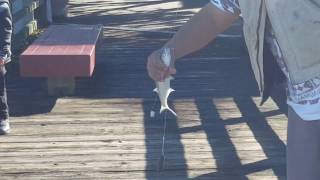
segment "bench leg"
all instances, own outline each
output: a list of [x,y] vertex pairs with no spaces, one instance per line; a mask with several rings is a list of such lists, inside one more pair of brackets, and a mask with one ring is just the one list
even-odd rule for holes
[[48,95],[51,96],[69,96],[74,94],[75,88],[75,78],[71,77],[72,78],[63,78],[51,77],[47,79],[48,91]]

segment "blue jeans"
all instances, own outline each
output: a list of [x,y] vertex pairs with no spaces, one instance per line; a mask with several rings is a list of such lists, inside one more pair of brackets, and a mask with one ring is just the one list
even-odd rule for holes
[[305,121],[300,118],[290,106],[289,108],[288,117],[287,152],[287,180],[320,180],[320,120],[310,121]]
[[9,110],[7,100],[6,84],[5,75],[6,74],[6,70],[5,66],[0,66],[0,121],[3,120],[5,120],[9,118]]
[[[12,25],[12,18],[10,9],[10,5],[7,3],[0,3],[0,57],[4,59],[6,62],[10,61],[11,51],[11,45]],[[5,77],[6,71],[5,66],[0,66],[0,121],[4,120],[9,118],[9,113],[7,101],[7,97],[5,81]]]

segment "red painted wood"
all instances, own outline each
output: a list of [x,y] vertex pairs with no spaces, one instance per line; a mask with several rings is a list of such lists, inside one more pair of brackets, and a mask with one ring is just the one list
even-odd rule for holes
[[52,25],[31,45],[23,52],[20,58],[20,68],[21,76],[26,77],[88,77],[92,75],[95,64],[95,49],[102,27],[100,26],[76,25]]

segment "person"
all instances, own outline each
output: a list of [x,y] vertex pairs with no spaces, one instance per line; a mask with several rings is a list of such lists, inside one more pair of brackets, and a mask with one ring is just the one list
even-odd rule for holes
[[[167,77],[176,73],[174,62],[169,68],[164,66],[160,58],[164,48],[169,48],[175,62],[182,57],[200,49],[216,38],[217,35],[225,30],[235,21],[240,17],[240,12],[243,19],[243,27],[244,35],[250,58],[252,68],[262,97],[262,101],[265,101],[269,94],[270,88],[276,82],[281,82],[280,78],[284,76],[287,84],[288,94],[287,102],[288,106],[287,155],[287,180],[320,180],[320,57],[320,0],[305,1],[295,0],[269,1],[261,0],[212,0],[196,14],[184,25],[179,30],[161,49],[155,51],[148,57],[147,68],[150,77],[156,81],[162,81]],[[272,73],[275,69],[279,69],[281,73]],[[265,52],[271,52],[272,58],[269,58],[270,54]]]
[[0,135],[6,134],[8,133],[10,129],[9,120],[9,113],[8,109],[7,96],[5,84],[5,77],[6,71],[5,64],[11,61],[11,46],[12,24],[12,17],[10,9],[10,4],[9,0],[0,0]]

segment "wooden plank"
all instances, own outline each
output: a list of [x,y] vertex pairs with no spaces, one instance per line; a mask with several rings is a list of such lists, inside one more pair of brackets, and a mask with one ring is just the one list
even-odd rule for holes
[[[9,173],[17,170],[25,172],[42,171],[62,171],[66,169],[70,171],[89,171],[92,169],[99,171],[110,171],[119,172],[123,171],[156,170],[158,166],[158,161],[154,160],[155,161],[135,160],[132,161],[126,160],[113,161],[105,159],[101,156],[101,160],[93,160],[85,161],[78,160],[75,162],[70,161],[66,159],[62,162],[55,161],[43,162],[39,162],[35,161],[31,163],[25,162],[26,163],[20,162],[6,162],[6,166],[0,169]],[[194,168],[196,165],[200,165],[199,169],[205,169],[218,167],[217,166],[216,162],[211,159],[195,159],[188,164]],[[187,169],[186,164],[182,161],[175,159],[166,159],[166,170],[176,170]],[[285,165],[285,159],[283,156],[278,158],[270,159],[266,160],[263,166]],[[218,165],[225,169],[235,168],[234,163],[234,159],[226,159]],[[261,158],[256,158],[252,157],[251,159],[245,159],[241,161],[243,165],[249,164],[255,162],[261,161]],[[19,167],[16,166],[19,164],[23,165]],[[256,169],[257,168],[262,168],[257,165]]]
[[[44,178],[49,180],[60,179],[121,179],[128,179],[129,177],[134,180],[139,179],[145,179],[148,177],[154,179],[179,180],[183,180],[187,178],[184,173],[178,171],[174,171],[156,172],[153,175],[149,173],[148,175],[145,171],[125,172],[112,172],[100,171],[78,172],[59,172],[61,173],[47,171],[49,172],[42,171],[44,172],[33,172],[18,174],[11,175],[7,175],[1,176],[6,180],[6,178],[10,179],[13,176],[15,176],[15,179],[32,180],[37,179],[42,179]],[[225,180],[232,180],[238,179],[241,175],[246,173],[239,171],[230,171],[228,174],[227,172],[223,174],[217,172],[220,170],[214,169],[204,169],[202,170],[190,170],[188,174],[189,178],[193,178],[213,180],[221,180],[222,178]],[[285,177],[279,177],[279,179],[274,176],[272,170],[266,170],[258,172],[247,174],[248,180],[285,180]]]
[[[161,142],[150,144],[148,142],[148,147],[146,147],[146,144],[139,145],[122,143],[118,145],[112,144],[105,142],[92,142],[82,143],[78,142],[70,143],[54,142],[49,143],[43,143],[39,145],[35,144],[25,144],[20,146],[14,146],[13,144],[9,144],[3,147],[0,152],[12,151],[25,152],[43,151],[43,149],[47,149],[47,151],[57,151],[61,150],[65,148],[65,150],[69,149],[73,149],[94,150],[92,149],[99,150],[106,150],[106,152],[115,152],[118,148],[119,152],[145,152],[148,150],[161,151]],[[228,147],[227,143],[219,141],[207,142],[200,143],[194,147],[192,145],[197,143],[188,144],[177,140],[174,142],[167,142],[169,151],[178,152],[182,150],[181,145],[189,145],[183,148],[195,152],[210,152],[212,149],[208,143],[217,145],[221,146],[214,148],[218,151],[222,151],[226,150],[227,151],[229,147]],[[238,151],[255,151],[262,150],[262,147],[256,142],[236,142],[238,147],[237,148]],[[269,145],[263,148],[267,149],[265,150],[279,149],[278,146],[274,145],[271,140],[268,141],[263,141]],[[120,139],[121,141],[124,139]]]
[[[32,157],[39,161],[44,160],[48,161],[49,160],[55,161],[62,160],[60,161],[66,160],[67,157],[74,160],[76,160],[77,157],[79,161],[83,155],[86,158],[100,159],[97,157],[103,157],[103,159],[111,160],[115,161],[120,160],[118,161],[135,160],[148,160],[144,153],[138,152],[131,153],[115,152],[111,152],[99,150],[93,150],[86,152],[80,149],[66,152],[61,151],[51,152],[46,153],[43,148],[43,152],[35,153],[37,152],[24,153],[15,151],[15,152],[10,151],[10,153],[6,155],[5,153],[1,153],[2,159],[0,159],[1,162],[7,162],[12,161],[9,159],[14,159],[21,162],[25,161],[32,162]],[[194,159],[204,159],[221,160],[231,153],[230,151],[221,152],[216,155],[213,159],[211,151],[200,151],[195,153],[185,153],[184,157],[178,156],[177,157],[177,153],[169,153],[165,156],[169,159],[175,160],[173,159],[181,160],[184,158],[191,161]],[[251,157],[265,159],[266,157],[265,153],[259,150],[249,150],[251,151],[243,150],[237,151],[238,156],[242,159],[250,159]],[[271,158],[283,157],[284,152],[276,151],[272,151]],[[155,160],[159,158],[159,151],[154,151],[154,152],[150,159]]]

